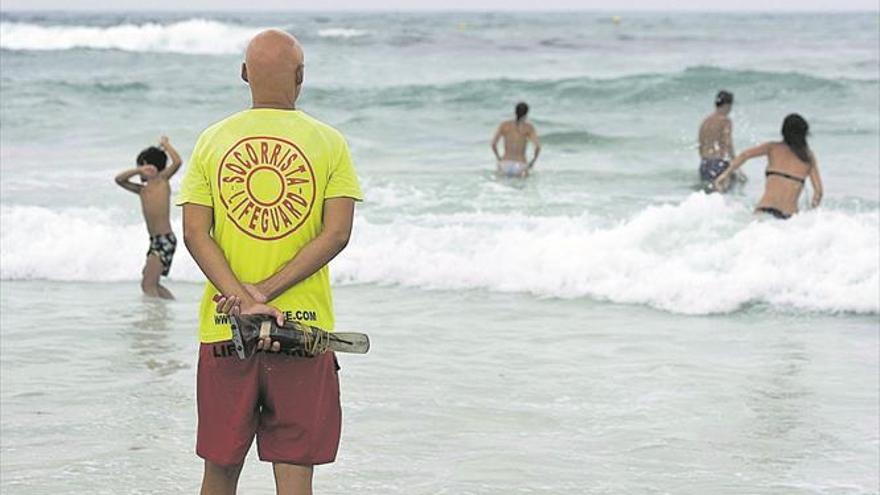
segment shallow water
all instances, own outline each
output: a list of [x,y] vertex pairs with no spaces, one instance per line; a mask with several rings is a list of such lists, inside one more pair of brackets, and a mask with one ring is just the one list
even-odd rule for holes
[[[762,309],[734,317],[688,317],[635,307],[476,292],[426,292],[366,286],[338,289],[339,328],[369,332],[374,344],[368,356],[341,356],[344,434],[337,463],[316,469],[317,493],[597,493],[766,494],[807,493],[872,493],[878,484],[878,337],[875,317],[792,316]],[[200,290],[195,284],[171,284],[179,300],[168,304],[144,300],[131,283],[4,282],[2,293],[2,465],[4,493],[176,493],[196,491],[201,469],[194,455],[194,368],[196,352],[193,303]],[[251,455],[241,482],[242,493],[272,493],[271,471]],[[47,300],[64,315],[44,310]]]

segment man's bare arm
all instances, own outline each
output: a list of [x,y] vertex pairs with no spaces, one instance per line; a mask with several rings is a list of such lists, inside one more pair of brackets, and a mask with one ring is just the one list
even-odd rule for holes
[[344,249],[349,241],[352,227],[355,201],[351,198],[342,197],[328,199],[324,201],[323,224],[321,232],[307,244],[279,271],[267,279],[256,285],[257,290],[269,301],[277,297],[291,287],[304,280],[316,272],[328,263]]
[[534,148],[534,154],[532,160],[529,162],[528,167],[530,170],[534,165],[538,158],[541,148],[540,142],[536,131],[533,126],[528,136],[529,141],[531,142]]
[[698,153],[701,159],[703,157],[704,139],[704,134],[705,120],[700,126],[698,130],[698,134],[697,145]]
[[196,204],[188,203],[183,205],[183,219],[184,241],[193,258],[206,276],[211,282],[222,294],[239,296],[244,303],[252,301],[248,293],[232,271],[222,251],[211,236],[211,231],[213,224],[213,208]]
[[502,158],[498,151],[497,146],[502,136],[503,123],[501,126],[499,126],[492,140],[491,145],[492,150],[495,156],[497,161],[500,161]]
[[136,175],[140,175],[141,169],[136,167],[136,168],[126,170],[118,174],[115,178],[115,182],[122,188],[134,193],[139,194],[143,188],[143,185],[134,183],[129,180]]
[[179,169],[182,163],[181,157],[165,135],[160,138],[160,147],[170,156],[172,163],[165,168],[160,174],[166,180],[171,178]]
[[726,119],[723,125],[722,134],[722,158],[732,158],[736,156],[734,149],[732,137],[732,123],[730,119]]
[[258,303],[248,292],[232,271],[222,251],[211,236],[211,231],[213,224],[213,208],[196,204],[188,203],[183,205],[183,224],[185,245],[202,271],[218,291],[225,296],[234,296],[240,303],[242,314],[267,314],[275,316],[279,324],[283,324],[283,315],[275,308]]

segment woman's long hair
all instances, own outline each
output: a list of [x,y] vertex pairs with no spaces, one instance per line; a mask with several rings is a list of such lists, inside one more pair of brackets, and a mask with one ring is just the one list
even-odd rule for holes
[[523,102],[519,102],[515,107],[516,121],[517,123],[521,122],[523,118],[527,115],[529,108],[527,104]]
[[793,113],[786,116],[783,122],[781,131],[784,142],[800,160],[809,165],[813,165],[809,146],[806,139],[809,132],[809,126],[806,120],[798,114]]

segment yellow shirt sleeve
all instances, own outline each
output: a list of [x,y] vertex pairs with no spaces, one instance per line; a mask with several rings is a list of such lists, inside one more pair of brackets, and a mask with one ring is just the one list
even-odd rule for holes
[[361,201],[363,200],[363,196],[355,170],[353,166],[348,146],[344,138],[341,138],[341,142],[339,146],[340,151],[338,156],[331,165],[329,178],[325,190],[324,198],[327,199],[341,197],[346,197]]
[[214,206],[213,201],[211,182],[207,174],[208,167],[205,162],[202,143],[203,139],[200,137],[193,151],[189,165],[182,181],[180,190],[176,199],[176,205],[180,206],[184,204],[189,203],[212,207]]

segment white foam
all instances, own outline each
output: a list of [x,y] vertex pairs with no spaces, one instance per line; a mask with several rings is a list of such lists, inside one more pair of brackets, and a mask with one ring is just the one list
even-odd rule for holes
[[880,261],[878,257],[878,213],[808,212],[786,222],[754,218],[743,206],[726,204],[722,196],[695,194],[680,204],[651,207],[610,228],[586,215],[579,217],[533,217],[475,213],[403,219],[387,224],[373,224],[361,218],[355,230],[355,239],[335,264],[335,278],[347,283],[394,283],[412,287],[446,289],[481,289],[529,293],[560,298],[588,297],[622,303],[644,304],[676,313],[703,314],[732,312],[752,302],[817,311],[873,313],[880,311]]
[[[69,281],[138,281],[148,246],[148,235],[142,221],[134,222],[120,222],[112,212],[95,208],[80,208],[57,211],[41,207],[10,206],[2,205],[0,209],[0,223],[3,227],[0,233],[0,278],[7,280],[38,279]],[[203,280],[197,267],[180,242],[171,273],[175,278],[194,281]],[[174,226],[175,232],[181,233],[180,223]]]
[[241,26],[203,19],[191,19],[165,25],[156,23],[134,24],[123,24],[106,27],[63,25],[48,26],[18,22],[0,22],[0,48],[18,50],[63,50],[76,48],[111,49],[138,52],[162,52],[192,54],[240,54],[248,41],[261,28]]
[[370,32],[363,30],[348,28],[326,28],[318,31],[319,37],[328,38],[350,38],[366,36]]
[[[730,203],[718,195],[694,194],[679,204],[649,207],[628,219],[612,225],[587,215],[546,217],[484,213],[402,216],[390,223],[380,223],[358,216],[351,245],[331,265],[336,284],[395,284],[423,289],[482,289],[491,291],[531,293],[543,297],[586,298],[647,305],[671,312],[689,314],[728,313],[753,303],[820,312],[853,312],[871,314],[880,313],[880,216],[877,211],[862,213],[821,210],[801,214],[788,221],[757,219],[743,205]],[[146,234],[140,222],[124,223],[99,210],[51,210],[39,207],[1,206],[0,211],[0,279],[40,279],[100,281],[137,280],[146,249]],[[202,281],[200,272],[181,243],[171,274],[177,280]]]

